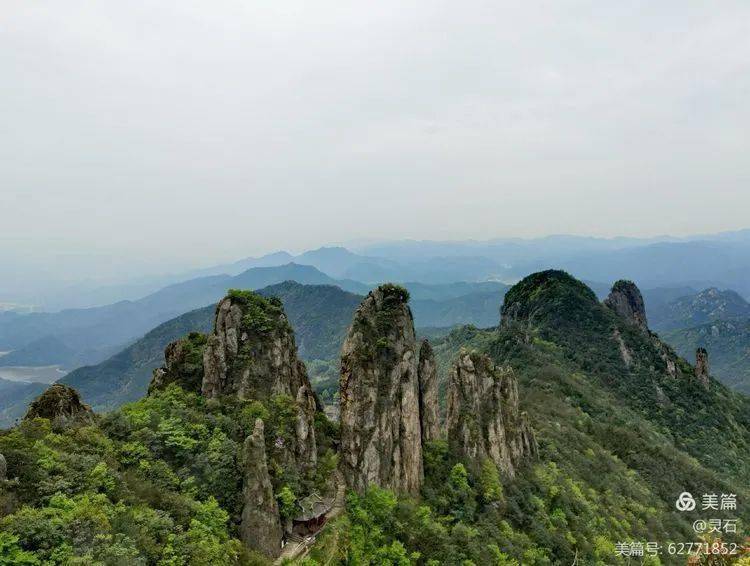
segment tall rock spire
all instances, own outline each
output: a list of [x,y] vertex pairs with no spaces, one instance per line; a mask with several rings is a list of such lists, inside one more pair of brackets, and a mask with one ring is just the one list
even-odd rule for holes
[[432,347],[427,339],[423,339],[420,345],[418,369],[420,414],[422,441],[424,443],[438,439],[440,435],[439,410],[438,403],[438,385],[435,356]]
[[614,284],[608,297],[603,303],[626,320],[644,331],[648,331],[648,327],[644,301],[640,291],[633,281],[619,280]]
[[708,389],[710,384],[709,373],[708,351],[704,348],[701,347],[696,350],[695,376],[704,388]]
[[296,431],[297,448],[297,461],[301,468],[309,470],[314,468],[317,462],[317,446],[315,436],[314,424],[315,414],[317,409],[316,400],[311,388],[307,385],[304,385],[299,388],[296,398],[297,404]]
[[245,545],[262,553],[271,558],[278,556],[281,547],[282,531],[278,506],[275,498],[267,465],[264,434],[264,425],[262,419],[256,419],[253,432],[244,442],[244,457],[243,506],[240,529],[240,538]]
[[470,465],[479,466],[488,458],[505,474],[512,477],[523,459],[536,453],[536,441],[523,413],[519,410],[517,382],[511,368],[496,367],[487,355],[472,352],[462,349],[452,371],[449,384],[446,421],[449,445],[452,451],[465,459]]
[[402,492],[418,492],[423,480],[422,452],[416,344],[412,314],[408,306],[408,292],[400,287],[387,283],[370,292],[358,308],[342,349],[340,387],[341,420],[340,467],[349,487],[360,492],[372,484]]

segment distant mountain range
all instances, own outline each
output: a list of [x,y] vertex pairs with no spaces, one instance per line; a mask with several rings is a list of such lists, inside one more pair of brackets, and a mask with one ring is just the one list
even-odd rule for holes
[[[679,238],[664,236],[652,238],[601,238],[561,235],[530,239],[510,238],[481,241],[421,241],[411,240],[323,247],[295,255],[284,251],[278,251],[259,257],[250,257],[209,267],[151,276],[140,276],[135,266],[127,280],[99,285],[78,275],[75,266],[60,265],[39,278],[30,274],[24,281],[20,265],[16,276],[0,281],[0,304],[37,305],[38,310],[54,310],[105,305],[123,300],[136,300],[170,284],[209,276],[235,276],[249,269],[259,267],[276,267],[292,263],[312,266],[336,279],[350,279],[371,285],[383,281],[413,281],[433,284],[460,281],[478,282],[492,280],[513,283],[535,269],[564,268],[587,282],[609,282],[618,277],[633,279],[642,288],[689,286],[698,289],[714,286],[734,289],[744,296],[750,296],[750,284],[744,275],[750,267],[750,229],[735,232]],[[14,265],[4,265],[11,273]]]
[[365,282],[370,284],[389,280],[446,283],[457,281],[502,281],[511,283],[537,269],[562,268],[587,281],[608,282],[621,278],[633,279],[642,289],[661,287],[690,287],[698,289],[714,286],[734,289],[743,295],[750,296],[750,283],[745,276],[750,268],[750,230],[681,238],[596,238],[560,235],[534,239],[502,239],[486,241],[396,241],[349,248],[325,247],[294,256],[285,252],[279,252],[258,258],[250,258],[212,268],[204,273],[235,272],[251,267],[275,265],[290,262],[314,266],[333,277]]
[[[304,284],[332,285],[361,295],[369,291],[370,285],[347,279],[335,279],[311,266],[291,263],[274,267],[253,267],[237,275],[208,275],[168,286],[137,301],[128,301],[87,309],[74,309],[51,313],[20,314],[12,312],[0,313],[0,350],[14,350],[0,359],[0,366],[32,366],[58,364],[67,369],[99,363],[160,324],[184,313],[217,302],[229,288],[258,289],[288,280]],[[470,283],[461,282],[446,284],[404,283],[413,293],[415,315],[420,326],[446,326],[467,323],[483,326],[497,324],[498,306],[507,287],[499,282]]]
[[648,313],[650,325],[655,331],[668,331],[692,327],[713,321],[750,318],[750,303],[733,290],[720,290],[713,287],[697,293],[691,293],[667,302],[657,303]]
[[[735,322],[750,319],[750,305],[742,296],[750,291],[749,283],[743,275],[750,270],[750,231],[694,239],[605,239],[558,236],[534,240],[499,240],[487,242],[399,242],[366,246],[353,251],[342,247],[324,247],[297,255],[281,252],[222,265],[184,275],[185,280],[175,282],[137,300],[122,301],[102,306],[49,313],[0,312],[0,351],[13,350],[0,359],[0,367],[60,365],[67,370],[109,362],[150,331],[189,312],[214,304],[229,288],[258,289],[289,280],[308,285],[332,285],[355,295],[363,295],[376,283],[387,281],[403,282],[412,295],[411,306],[417,327],[436,329],[462,324],[489,327],[497,325],[500,305],[508,286],[500,280],[512,281],[526,273],[554,265],[583,278],[601,299],[608,291],[608,285],[599,282],[623,278],[634,279],[643,290],[650,326],[679,348],[695,343],[698,336],[708,336],[705,330],[686,331],[714,322]],[[721,338],[727,337],[728,344],[708,346],[716,375],[731,384],[744,382],[744,333],[735,336],[729,326],[722,325]]]
[[72,369],[82,364],[98,363],[159,324],[196,308],[215,303],[231,288],[256,289],[289,280],[310,284],[335,284],[363,292],[367,287],[353,282],[337,281],[312,267],[289,264],[284,266],[253,268],[235,276],[223,275],[202,277],[171,285],[136,301],[126,301],[99,307],[66,310],[56,313],[35,313],[24,315],[10,312],[0,313],[0,350],[16,350],[0,359],[1,365],[37,365],[53,363]]

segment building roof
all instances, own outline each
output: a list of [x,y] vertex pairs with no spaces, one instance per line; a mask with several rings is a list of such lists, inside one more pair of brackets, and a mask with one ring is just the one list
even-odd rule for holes
[[308,496],[299,501],[299,505],[301,509],[301,513],[293,519],[294,521],[301,522],[305,522],[317,518],[326,513],[332,508],[333,503],[333,499],[323,499],[320,495],[314,492]]

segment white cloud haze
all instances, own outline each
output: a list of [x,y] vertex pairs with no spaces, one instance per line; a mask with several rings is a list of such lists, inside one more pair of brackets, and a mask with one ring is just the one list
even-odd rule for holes
[[662,1],[656,2],[503,2],[491,1],[269,2],[222,0],[199,2],[5,0],[0,25],[0,226],[0,257],[24,257],[29,267],[49,257],[115,257],[153,270],[155,265],[197,264],[279,249],[299,249],[355,238],[482,238],[568,233],[600,235],[688,234],[746,227],[750,198],[750,2]]

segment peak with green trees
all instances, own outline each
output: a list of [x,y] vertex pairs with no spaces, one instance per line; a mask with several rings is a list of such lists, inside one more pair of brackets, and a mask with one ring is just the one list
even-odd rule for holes
[[259,334],[266,334],[276,330],[285,330],[290,328],[280,299],[274,296],[267,297],[253,291],[246,290],[230,289],[226,295],[232,304],[241,306],[242,312],[242,329],[251,332]]
[[598,301],[594,292],[584,284],[563,271],[549,270],[529,275],[506,292],[501,312],[503,323],[508,324],[516,322],[531,326],[555,328],[556,329],[568,328],[585,321],[592,313]]
[[[318,409],[301,361],[297,360],[293,337],[280,300],[242,291],[231,291],[217,308],[216,324],[212,334],[191,333],[167,346],[166,365],[156,371],[148,397],[98,418],[76,418],[86,407],[79,403],[77,391],[57,384],[36,401],[20,427],[0,433],[0,449],[8,468],[0,490],[0,564],[6,553],[29,558],[31,564],[91,562],[101,564],[264,564],[280,550],[282,532],[300,510],[299,502],[313,493],[327,495],[335,491],[336,427]],[[204,395],[202,382],[210,365],[209,346],[222,353],[223,372],[230,366],[235,375],[250,375],[268,386],[227,388],[218,399]],[[274,515],[253,513],[260,493],[265,493]],[[251,436],[263,445],[256,452],[248,453]],[[261,541],[262,533],[272,533]]]

